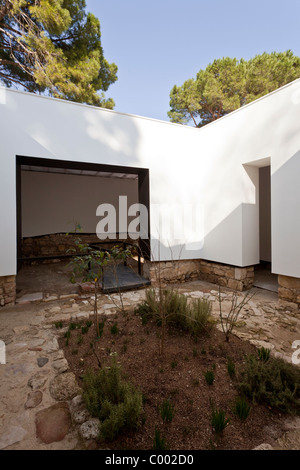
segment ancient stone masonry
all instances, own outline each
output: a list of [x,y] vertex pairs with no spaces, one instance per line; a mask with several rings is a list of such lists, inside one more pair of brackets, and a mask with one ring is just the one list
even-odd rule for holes
[[0,306],[12,305],[15,303],[16,293],[16,278],[15,274],[10,276],[1,276],[0,279]]
[[[58,259],[69,254],[73,254],[68,250],[72,250],[76,245],[74,240],[79,239],[82,244],[96,244],[101,241],[96,234],[88,234],[78,232],[80,233],[73,233],[67,234],[61,233],[32,237],[23,238],[21,251],[23,260],[25,258],[42,258],[39,260],[33,261],[34,263],[38,262],[49,263],[50,259],[42,259],[45,257],[53,257]],[[104,248],[111,248],[113,243],[118,242],[117,238],[109,243],[100,245]],[[129,240],[122,240],[122,242],[129,242]],[[29,263],[29,261],[25,261],[25,263]]]
[[147,265],[144,269],[144,275],[148,275],[151,282],[154,286],[158,284],[160,278],[163,283],[172,283],[188,281],[199,279],[239,291],[243,291],[252,287],[254,279],[254,266],[240,268],[202,260],[181,260],[175,261],[153,262]]
[[254,276],[254,266],[244,267],[237,267],[218,263],[201,260],[200,263],[200,279],[209,282],[233,289],[239,291],[243,291],[249,289],[253,286]]
[[282,275],[278,275],[278,282],[279,286],[278,291],[278,296],[280,299],[295,303],[300,304],[300,279],[298,278],[287,276]]
[[195,279],[199,279],[200,267],[200,260],[181,260],[179,261],[167,261],[146,263],[144,267],[144,276],[150,279],[151,283],[154,287],[158,285],[160,280],[164,284],[181,282],[194,280]]
[[22,243],[22,258],[28,258],[54,256],[58,257],[68,254],[68,250],[74,248],[75,244],[75,239],[78,238],[84,243],[97,243],[99,240],[96,234],[69,234],[60,233],[56,234],[52,234],[41,236],[23,238]]

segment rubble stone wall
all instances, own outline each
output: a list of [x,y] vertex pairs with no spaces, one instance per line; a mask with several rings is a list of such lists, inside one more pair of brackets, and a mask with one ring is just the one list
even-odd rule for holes
[[8,276],[1,276],[0,279],[0,306],[3,306],[12,305],[15,303],[16,295],[16,277],[15,275],[12,275]]

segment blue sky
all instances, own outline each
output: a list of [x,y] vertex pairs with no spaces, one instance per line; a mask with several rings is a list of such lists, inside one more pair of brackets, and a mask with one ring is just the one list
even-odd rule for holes
[[276,51],[280,52],[290,49],[300,57],[299,25],[300,0],[254,0],[246,2],[242,0],[155,0],[148,1],[138,0],[86,0],[87,10],[95,14],[101,22],[102,44],[106,59],[118,65],[118,81],[107,90],[106,96],[114,98],[116,105],[114,110],[168,121],[169,93],[174,84],[180,85],[188,78],[195,77],[197,72],[215,59],[225,56],[248,59],[260,53]]

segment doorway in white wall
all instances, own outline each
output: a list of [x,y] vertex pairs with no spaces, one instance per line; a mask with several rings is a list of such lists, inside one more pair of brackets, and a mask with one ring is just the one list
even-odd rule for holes
[[[119,289],[122,283],[123,291],[149,283],[142,275],[142,261],[148,258],[147,243],[140,239],[131,240],[127,232],[120,234],[119,217],[119,201],[121,196],[125,197],[128,208],[135,203],[143,204],[149,210],[149,173],[148,169],[37,158],[18,156],[16,161],[17,175],[17,228],[18,256],[17,297],[36,292],[51,294],[66,294],[74,292],[74,286],[70,282],[68,267],[71,255],[70,248],[76,246],[75,239],[79,237],[83,242],[98,250],[109,250],[114,246],[133,247],[134,256],[118,266],[118,280],[113,279],[110,271],[104,267],[103,289]],[[105,230],[106,237],[100,240],[96,231],[99,220],[97,209],[100,204],[108,205],[116,210],[116,225],[113,236]],[[149,221],[146,229],[149,237]],[[115,287],[115,281],[121,284]]]
[[272,254],[271,225],[271,168],[269,164],[268,166],[259,167],[259,241],[260,263],[255,268],[255,273],[254,286],[268,290],[278,292],[278,276],[272,273]]

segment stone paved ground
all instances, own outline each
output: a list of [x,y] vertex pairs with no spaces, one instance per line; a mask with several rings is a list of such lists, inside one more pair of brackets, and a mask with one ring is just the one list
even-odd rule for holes
[[[0,449],[85,449],[93,435],[96,423],[88,416],[82,405],[76,383],[57,341],[58,330],[53,326],[54,322],[71,319],[88,318],[92,310],[89,302],[80,298],[75,294],[61,296],[34,296],[38,301],[30,302],[30,297],[24,299],[15,306],[0,309],[0,339],[6,343],[6,364],[0,364]],[[297,305],[278,301],[275,293],[255,289],[255,295],[241,313],[235,333],[242,338],[247,339],[258,346],[264,346],[270,348],[273,354],[290,361],[295,351],[292,347],[293,342],[300,339],[300,313]],[[218,291],[214,285],[199,281],[194,281],[176,286],[181,292],[192,298],[205,297],[213,302],[213,315],[217,321],[219,317]],[[276,443],[275,449],[300,449],[300,418],[287,418],[286,423],[286,432]],[[101,307],[108,315],[116,311],[119,299],[117,295],[110,297],[103,294],[100,301]],[[144,298],[145,290],[123,293],[124,305],[128,307],[135,305]],[[222,289],[222,304],[224,311],[228,311],[232,294],[228,289]]]

